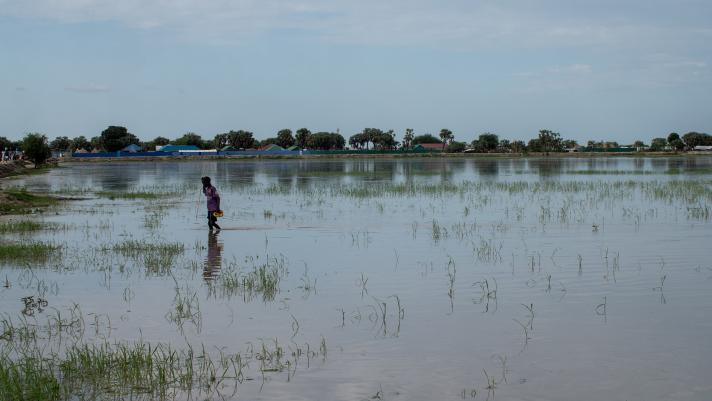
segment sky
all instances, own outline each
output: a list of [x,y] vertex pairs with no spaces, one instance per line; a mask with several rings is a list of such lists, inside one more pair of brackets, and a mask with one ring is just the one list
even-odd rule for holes
[[144,141],[159,136],[175,138],[192,131],[210,139],[224,131],[244,129],[253,131],[258,140],[273,136],[282,128],[339,132],[347,138],[367,127],[393,129],[400,140],[406,128],[436,135],[443,127],[453,131],[455,139],[468,142],[487,131],[509,139],[530,139],[546,128],[583,143],[590,139],[625,143],[692,131],[712,133],[712,0],[364,0],[356,1],[338,0],[0,0],[0,135],[17,140],[28,132],[40,132],[48,136],[97,136],[109,125],[123,125]]

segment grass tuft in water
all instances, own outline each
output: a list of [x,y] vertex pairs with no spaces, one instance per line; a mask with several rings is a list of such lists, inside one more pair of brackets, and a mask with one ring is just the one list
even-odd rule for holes
[[0,243],[0,263],[25,262],[34,262],[39,263],[47,261],[52,256],[60,252],[61,247],[59,246],[39,241],[30,241],[32,242],[14,243]]
[[0,223],[0,234],[13,233],[25,233],[39,231],[47,227],[41,223],[33,221],[25,220],[27,221],[11,221],[3,223]]

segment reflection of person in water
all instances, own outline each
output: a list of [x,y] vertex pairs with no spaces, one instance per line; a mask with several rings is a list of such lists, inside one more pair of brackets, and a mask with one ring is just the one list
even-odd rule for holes
[[222,243],[218,241],[218,233],[211,231],[208,234],[208,241],[207,256],[205,262],[203,274],[204,279],[209,280],[214,278],[221,267],[222,257],[221,255],[222,251]]

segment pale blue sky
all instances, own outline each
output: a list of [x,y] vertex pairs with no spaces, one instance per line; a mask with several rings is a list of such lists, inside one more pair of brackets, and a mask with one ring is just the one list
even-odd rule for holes
[[231,129],[249,129],[262,140],[282,128],[339,131],[347,137],[367,126],[395,130],[399,139],[406,128],[437,134],[442,127],[451,129],[458,140],[470,141],[486,130],[510,139],[529,139],[542,127],[560,132],[565,138],[631,141],[693,130],[712,132],[712,1],[610,0],[443,1],[427,0],[358,1],[330,0],[279,1],[273,0],[202,1],[130,0],[0,0],[0,135],[15,139],[32,130],[53,136],[97,136],[107,125],[123,125],[145,141],[159,135],[174,138],[190,130],[208,138]]

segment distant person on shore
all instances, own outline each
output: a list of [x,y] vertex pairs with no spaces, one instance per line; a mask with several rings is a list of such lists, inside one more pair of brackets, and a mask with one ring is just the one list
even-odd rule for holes
[[207,200],[208,220],[208,225],[211,231],[214,227],[215,228],[220,231],[221,227],[217,223],[217,218],[215,214],[220,211],[220,197],[215,187],[211,185],[211,178],[206,176],[201,178],[202,183],[203,187],[202,191],[205,196]]

